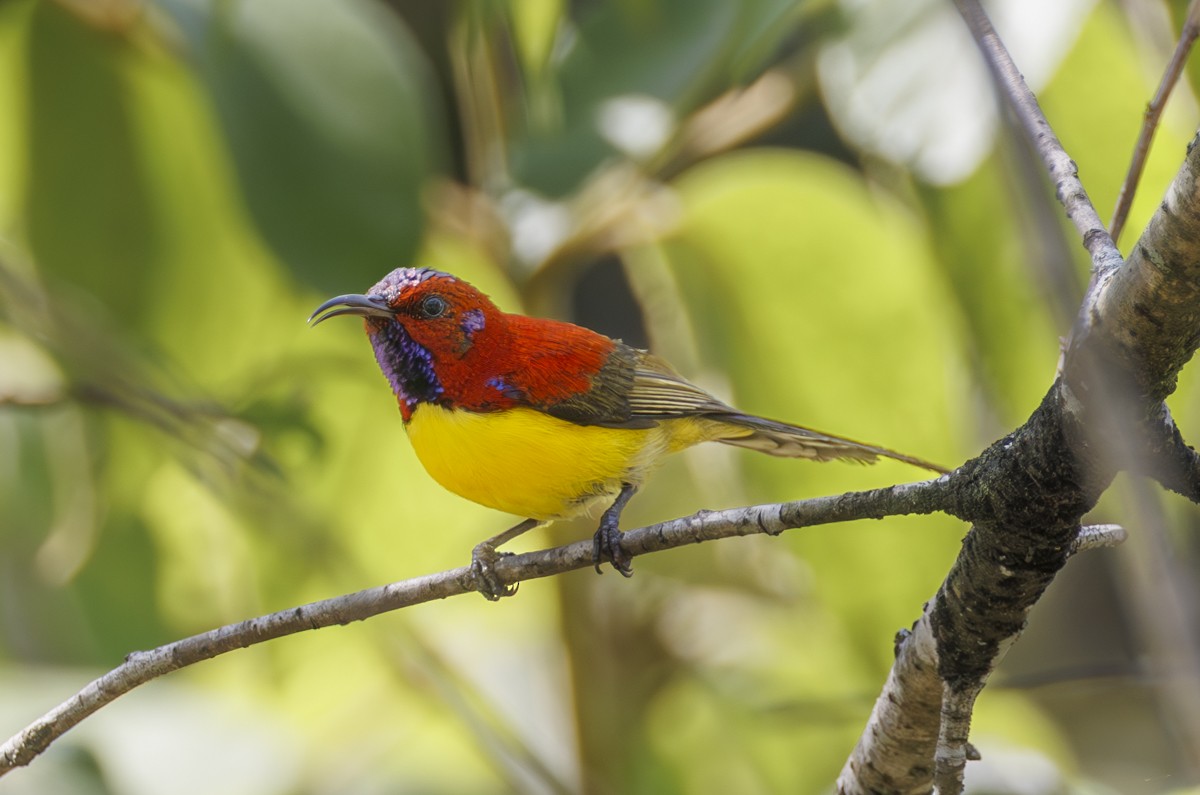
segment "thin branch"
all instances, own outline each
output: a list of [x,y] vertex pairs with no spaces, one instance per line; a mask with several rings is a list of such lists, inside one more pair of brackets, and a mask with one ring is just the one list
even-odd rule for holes
[[20,393],[0,394],[0,408],[31,409],[43,409],[59,407],[66,402],[66,397],[60,392],[31,393]]
[[1145,166],[1151,144],[1168,97],[1182,74],[1192,46],[1200,32],[1200,0],[1191,0],[1176,48],[1159,84],[1156,94],[1146,108],[1143,124],[1137,140],[1127,174],[1119,192],[1110,228],[1113,241],[1118,242]]
[[1025,131],[1044,162],[1068,217],[1077,228],[1094,264],[1094,279],[1121,265],[1122,259],[1078,177],[1077,166],[1067,154],[1042,112],[1036,98],[1027,85],[993,26],[977,0],[955,0],[956,5],[975,39],[994,78]]
[[[358,621],[385,612],[466,593],[476,588],[469,567],[462,567],[317,602],[215,629],[152,650],[130,654],[125,663],[100,677],[0,746],[0,775],[28,764],[64,733],[97,710],[141,684],[178,669],[235,650],[299,632]],[[621,543],[634,556],[716,539],[764,533],[774,536],[788,529],[853,520],[904,514],[927,514],[944,509],[951,478],[945,476],[934,480],[779,504],[770,504],[701,513],[626,532]],[[540,551],[503,557],[493,566],[500,583],[511,584],[592,566],[592,542],[588,540]]]
[[1069,551],[1071,555],[1084,551],[1118,546],[1127,540],[1128,532],[1119,524],[1096,524],[1082,527],[1076,535]]

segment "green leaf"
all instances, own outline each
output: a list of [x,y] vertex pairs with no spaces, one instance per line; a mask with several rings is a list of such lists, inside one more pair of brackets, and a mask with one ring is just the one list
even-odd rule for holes
[[263,236],[298,277],[324,290],[343,288],[347,283],[368,284],[414,255],[422,230],[420,188],[442,156],[432,131],[436,127],[424,59],[400,19],[370,0],[265,0],[233,4],[199,0],[161,0],[181,25],[214,103],[234,161],[246,203]]
[[730,3],[719,0],[665,0],[661,2],[599,3],[579,22],[577,36],[557,72],[563,114],[550,125],[529,123],[529,129],[514,133],[512,164],[518,179],[539,192],[558,197],[575,189],[598,164],[618,151],[604,136],[598,122],[608,101],[620,98],[653,98],[678,120],[737,84],[754,79],[778,52],[779,44],[825,3],[783,3],[778,0]]
[[29,27],[28,57],[29,101],[28,134],[30,162],[26,196],[30,245],[39,267],[91,293],[111,310],[112,315],[134,323],[145,314],[149,284],[145,276],[157,259],[155,209],[148,194],[144,165],[135,133],[125,61],[127,54],[124,40],[88,27],[55,3],[38,4]]
[[[871,192],[859,174],[826,158],[792,151],[758,151],[722,156],[689,171],[677,184],[685,218],[667,251],[705,351],[722,355],[721,370],[734,377],[733,402],[742,410],[881,445],[952,466],[963,460],[956,441],[966,423],[961,404],[952,401],[956,337],[953,317],[941,311],[947,299],[916,220],[897,204]],[[958,546],[959,526],[943,517],[890,518],[884,523],[853,523],[832,531],[788,535],[812,565],[819,597],[846,622],[847,636],[884,671],[889,661],[879,639],[911,619],[913,607],[933,591]],[[741,460],[751,474],[752,501],[796,499],[925,478],[927,473],[887,460],[870,467],[815,463],[747,454]]]

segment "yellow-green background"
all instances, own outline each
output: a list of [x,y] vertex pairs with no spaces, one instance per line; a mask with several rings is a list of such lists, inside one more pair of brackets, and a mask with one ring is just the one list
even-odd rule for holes
[[[482,286],[503,308],[569,317],[652,348],[740,407],[957,465],[1024,419],[1050,383],[1064,326],[1035,275],[1055,256],[1081,292],[1088,264],[1044,187],[1015,177],[1029,156],[1005,134],[971,174],[947,186],[855,147],[830,119],[816,77],[822,50],[863,21],[833,2],[642,0],[424,3],[374,0],[114,0],[107,2],[0,1],[0,736],[12,733],[130,653],[264,612],[466,563],[471,546],[513,520],[446,494],[421,471],[356,321],[305,328],[307,313],[331,294],[362,291],[391,268],[416,264],[449,270]],[[166,677],[105,708],[0,787],[14,793],[383,793],[387,792],[828,793],[889,669],[894,631],[913,622],[953,559],[965,528],[944,516],[854,523],[703,545],[638,560],[633,580],[587,572],[523,584],[517,597],[492,605],[473,595],[251,648]],[[1164,586],[1193,613],[1196,513],[1170,497],[1135,512],[1123,483],[1096,516],[1130,524],[1132,545],[1074,560],[979,704],[972,736],[990,766],[1028,780],[1054,770],[1059,790],[1161,792],[1196,784],[1200,756],[1172,688],[1187,687],[1194,637],[1142,630]],[[1103,215],[1112,206],[1164,48],[1152,25],[1107,3],[1082,10],[1041,100]],[[900,464],[818,466],[721,448],[698,450],[670,461],[624,514],[628,526],[714,508],[864,489],[922,476]],[[595,121],[608,99],[653,96],[677,123],[664,152],[634,159],[604,140]],[[1123,246],[1136,237],[1182,156],[1195,101],[1184,85],[1179,115],[1162,130]],[[556,204],[566,242],[547,256],[518,256],[512,243],[530,200]],[[764,76],[794,96],[703,115],[709,103]],[[1172,408],[1185,431],[1196,428],[1196,376],[1186,372]],[[530,534],[516,549],[586,537],[583,521]],[[728,145],[697,154],[689,134],[734,130]],[[901,24],[879,46],[905,40]]]

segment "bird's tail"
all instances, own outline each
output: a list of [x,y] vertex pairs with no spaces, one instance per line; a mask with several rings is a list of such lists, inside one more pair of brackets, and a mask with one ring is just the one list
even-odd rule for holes
[[936,464],[885,448],[823,433],[815,430],[745,414],[731,412],[717,416],[709,415],[706,419],[716,422],[718,434],[713,441],[755,450],[779,457],[804,458],[818,461],[847,460],[873,464],[881,456],[942,474],[950,471]]

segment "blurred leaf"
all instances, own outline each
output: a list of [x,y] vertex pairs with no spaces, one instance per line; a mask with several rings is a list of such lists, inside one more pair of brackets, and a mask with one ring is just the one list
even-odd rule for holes
[[265,239],[301,279],[324,290],[345,289],[346,283],[368,285],[393,267],[409,262],[418,245],[423,225],[419,197],[422,182],[442,158],[433,133],[437,126],[424,59],[400,19],[370,0],[257,0],[251,3],[222,3],[215,0],[161,0],[183,29],[202,78],[211,93],[234,160],[245,200]]
[[962,319],[964,340],[986,394],[984,407],[999,414],[990,423],[984,414],[973,436],[978,444],[986,444],[1024,419],[1041,398],[1057,356],[1057,334],[1046,305],[1030,281],[1030,267],[1024,261],[1030,250],[1021,244],[1021,230],[1012,207],[1015,188],[1005,182],[1004,158],[995,152],[970,178],[954,186],[919,191],[931,228],[938,231],[930,240]]
[[841,24],[841,13],[837,3],[830,0],[752,0],[739,4],[741,19],[739,27],[732,39],[726,75],[727,82],[733,84],[746,84],[755,79],[766,65],[783,54],[793,58],[799,52],[803,52],[807,44],[824,36]]
[[[931,257],[913,220],[885,198],[872,196],[860,175],[826,158],[798,153],[760,150],[727,156],[695,168],[676,183],[685,211],[674,252],[684,257],[674,262],[705,351],[720,352],[736,379],[740,408],[792,421],[809,422],[836,433],[864,436],[932,457],[950,455],[951,430],[940,408],[945,402],[943,358],[913,355],[932,344],[949,356],[944,317],[926,311],[939,290]],[[842,468],[836,474],[865,471]],[[813,468],[823,473],[840,468]]]
[[[71,586],[76,608],[85,618],[89,634],[75,641],[85,640],[95,647],[88,659],[96,665],[115,664],[132,650],[150,648],[177,638],[176,631],[165,622],[159,610],[157,588],[159,562],[150,527],[137,517],[124,514],[106,517],[105,531],[89,563]],[[114,570],[122,573],[120,577],[112,577]]]
[[[866,45],[854,60],[875,91],[841,98],[895,113],[883,138],[924,141],[915,119],[990,125],[962,102],[945,104],[948,46],[979,59],[952,10],[933,4],[689,0],[472,0],[442,4],[389,0],[421,39],[462,130],[445,144],[479,183],[448,187],[428,178],[443,156],[424,62],[401,23],[376,0],[155,0],[142,15],[97,30],[47,0],[0,1],[0,103],[0,226],[20,278],[0,284],[0,311],[22,344],[0,343],[0,382],[27,405],[0,405],[0,653],[5,694],[35,692],[12,729],[93,677],[91,669],[39,689],[15,674],[61,662],[116,663],[124,653],[228,620],[465,563],[472,545],[512,522],[439,488],[417,462],[359,322],[330,323],[308,332],[303,318],[328,293],[360,290],[411,257],[470,279],[507,309],[565,307],[572,285],[596,305],[595,323],[614,329],[640,309],[656,350],[739,407],[888,445],[952,465],[979,446],[981,371],[1015,422],[1052,377],[1056,341],[1024,269],[1028,247],[1014,201],[1000,156],[955,188],[912,187],[848,142],[836,146],[811,80],[833,26]],[[265,745],[233,713],[212,718],[153,685],[106,709],[12,781],[32,792],[71,791],[102,776],[119,792],[168,790],[178,758],[202,756],[213,769],[188,779],[192,788],[356,792],[490,792],[522,787],[503,772],[533,763],[578,788],[627,792],[822,792],[852,745],[892,657],[891,633],[912,621],[960,546],[961,524],[937,516],[898,518],[700,545],[644,559],[630,582],[585,572],[523,584],[521,597],[492,608],[473,598],[448,600],[340,629],[306,633],[177,673],[181,684],[264,717]],[[996,20],[1022,29],[1007,40],[1035,51],[1021,70],[1048,74],[1080,25],[1088,26],[1044,102],[1093,190],[1115,191],[1147,92],[1130,39],[1109,7],[1086,19],[1074,2]],[[820,466],[709,444],[670,459],[625,514],[626,526],[726,505],[796,498],[922,477],[901,464]],[[591,245],[564,246],[561,269],[540,288],[519,269],[521,232],[510,207],[526,180],[534,190],[578,196],[532,208]],[[977,715],[981,732],[1052,748],[1059,718],[1089,733],[1112,687],[1088,683],[1092,712],[1058,708],[1044,722],[1027,707],[1044,694],[1005,693]],[[597,249],[620,261],[634,300],[574,280]],[[513,550],[587,537],[594,517],[531,532]],[[1126,766],[1138,751],[1105,740],[1074,746]],[[1138,683],[1139,731],[1156,741],[1152,687]],[[515,179],[492,182],[474,160],[506,152]],[[727,124],[789,149],[724,154],[752,138],[725,134]],[[1176,418],[1195,416],[1197,375],[1184,373]],[[89,753],[79,775],[55,768],[55,756],[75,744]],[[424,181],[439,209],[425,228],[417,198]],[[818,141],[860,169],[800,151]],[[1127,733],[1128,711],[1111,709],[1104,730]],[[1171,136],[1156,152],[1173,171],[1181,154]],[[722,146],[695,149],[696,132],[715,133]],[[30,365],[29,348],[57,364]],[[759,94],[781,82],[789,98]],[[882,51],[905,39],[902,59]]]
[[131,116],[125,40],[90,28],[55,3],[41,3],[35,8],[29,32],[29,170],[27,193],[29,239],[39,267],[89,292],[126,323],[135,323],[148,309],[148,273],[158,254],[155,208],[148,196],[143,161]]
[[28,129],[28,87],[29,65],[28,51],[30,18],[35,7],[31,0],[0,3],[0,74],[7,75],[6,79],[0,81],[0,117],[8,121],[0,125],[0,236],[8,236],[11,232],[10,225],[22,203],[29,154],[26,144]]
[[825,3],[785,3],[778,0],[732,3],[721,0],[666,0],[658,2],[597,3],[581,21],[557,75],[563,106],[563,120],[549,127],[532,125],[513,134],[512,167],[520,182],[548,196],[561,196],[577,188],[587,174],[604,159],[618,153],[610,125],[625,126],[639,135],[652,135],[644,115],[631,115],[605,122],[603,117],[613,111],[610,100],[659,103],[666,114],[663,136],[672,134],[674,122],[740,81],[752,81],[776,53],[780,43],[797,29],[806,16]]
[[518,2],[509,4],[508,10],[512,18],[513,36],[523,69],[528,73],[536,73],[546,68],[549,63],[558,28],[562,21],[564,0],[522,0]]
[[[956,444],[965,407],[949,400],[948,374],[955,359],[953,317],[931,308],[946,301],[916,220],[884,197],[870,193],[860,175],[824,157],[785,151],[756,151],[724,156],[693,169],[677,182],[686,217],[669,251],[704,351],[720,355],[736,386],[732,399],[740,409],[883,445],[953,466],[965,455]],[[890,518],[884,525],[861,523],[788,535],[790,545],[802,552],[815,571],[817,595],[844,618],[849,638],[885,672],[892,656],[881,640],[912,619],[914,607],[935,590],[958,545],[960,525],[944,517]],[[888,460],[865,468],[745,455],[755,500],[794,499],[923,478],[921,471]]]

